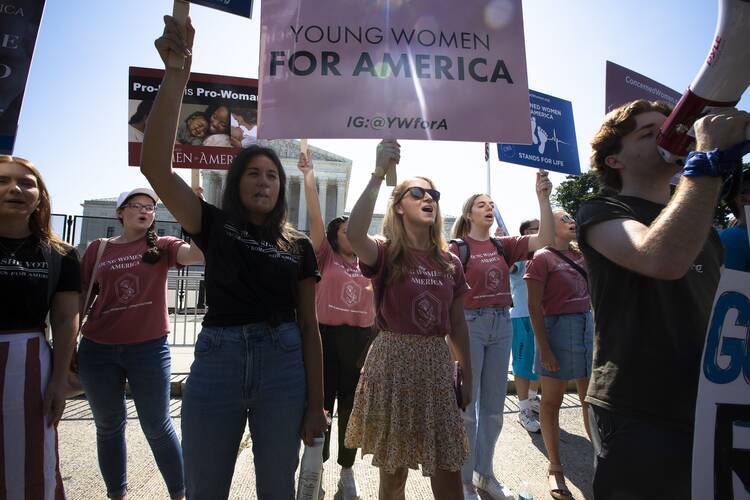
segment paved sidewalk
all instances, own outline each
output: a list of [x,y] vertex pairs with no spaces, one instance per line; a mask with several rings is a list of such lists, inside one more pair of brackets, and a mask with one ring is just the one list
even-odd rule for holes
[[[69,401],[59,429],[61,470],[68,499],[106,499],[104,485],[99,472],[96,455],[95,427],[88,404],[84,399]],[[495,471],[498,478],[517,493],[522,481],[529,481],[535,500],[550,498],[546,484],[546,461],[543,442],[540,434],[529,435],[517,422],[517,399],[509,395],[506,399],[504,426],[495,454]],[[561,450],[569,487],[577,499],[592,498],[591,485],[593,454],[583,428],[581,412],[576,395],[567,394],[560,414],[561,432]],[[129,486],[131,499],[168,499],[168,494],[139,425],[132,400],[128,400],[128,424],[127,429]],[[230,499],[256,499],[250,442],[244,442],[237,463]],[[371,466],[369,457],[362,460],[358,459],[354,466],[364,499],[377,499],[378,470]],[[417,471],[410,471],[406,494],[407,499],[433,499],[428,480]],[[339,470],[336,460],[336,449],[331,449],[332,456],[324,470],[324,487],[327,499],[334,499]],[[172,399],[171,413],[177,432],[181,435],[179,414],[181,399]],[[333,432],[337,434],[337,419],[333,419]]]

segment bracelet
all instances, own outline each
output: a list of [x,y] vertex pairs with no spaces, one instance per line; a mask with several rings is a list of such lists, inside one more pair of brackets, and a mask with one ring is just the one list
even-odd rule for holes
[[726,150],[713,149],[707,152],[696,152],[694,151],[689,153],[683,169],[683,175],[686,177],[698,177],[702,176],[715,177],[720,177],[725,180],[732,176],[736,168],[737,164],[747,152],[750,152],[750,141],[744,141]]
[[383,180],[385,177],[386,173],[381,169],[376,167],[376,168],[371,174],[372,176],[381,179],[379,180]]

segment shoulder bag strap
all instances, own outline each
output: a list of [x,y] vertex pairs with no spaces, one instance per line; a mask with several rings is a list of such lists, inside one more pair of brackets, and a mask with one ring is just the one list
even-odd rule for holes
[[588,276],[587,272],[573,261],[558,250],[551,247],[545,247],[567,263],[578,272],[583,276],[584,280],[588,281]]
[[89,303],[95,282],[96,274],[99,263],[109,240],[105,238],[100,238],[96,256],[91,275],[82,313],[79,323],[79,328],[78,332],[79,334],[90,309],[91,304]]

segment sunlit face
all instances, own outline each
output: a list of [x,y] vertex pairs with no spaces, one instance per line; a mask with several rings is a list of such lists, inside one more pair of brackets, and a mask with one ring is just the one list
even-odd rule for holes
[[229,121],[229,112],[228,108],[224,106],[220,106],[213,112],[210,118],[210,130],[209,130],[211,134],[222,134],[227,133]]
[[189,133],[194,137],[201,138],[205,136],[209,126],[208,120],[203,116],[198,115],[189,119],[187,125]]
[[487,228],[491,227],[494,221],[494,203],[488,195],[480,195],[473,202],[468,218],[473,228],[474,227],[478,227]]
[[576,220],[564,211],[555,211],[553,214],[555,222],[555,237],[564,241],[573,241],[576,237]]
[[425,189],[434,189],[430,183],[423,179],[415,178],[410,181],[407,190],[402,194],[401,199],[395,206],[396,212],[402,215],[405,220],[417,225],[434,225],[437,214],[438,205],[431,195],[425,191],[421,198],[417,198],[409,190],[409,188],[418,187]]
[[527,228],[524,231],[523,235],[533,235],[538,234],[539,230],[539,222],[540,221],[536,220],[532,222],[531,222]]
[[264,155],[255,155],[248,163],[243,174],[240,179],[239,191],[242,204],[250,215],[268,215],[274,208],[278,200],[280,189],[280,178],[278,169],[271,159]]
[[338,252],[342,254],[349,255],[355,254],[348,239],[346,233],[348,222],[345,222],[338,227],[337,233]]
[[127,200],[121,208],[117,209],[117,215],[122,221],[124,228],[130,230],[146,231],[154,222],[156,214],[155,208],[156,204],[154,200],[146,195],[135,195]]
[[22,217],[28,219],[38,206],[40,199],[40,192],[37,179],[27,168],[20,164],[12,162],[0,163],[0,217]]
[[[620,153],[608,156],[606,160],[611,167],[625,169],[632,174],[639,175],[653,176],[655,172],[659,173],[659,168],[666,175],[672,176],[679,168],[674,164],[667,163],[658,152],[656,140],[659,130],[667,117],[661,113],[656,111],[649,111],[635,116],[636,125],[635,130],[622,138]],[[609,164],[615,160],[614,164]]]

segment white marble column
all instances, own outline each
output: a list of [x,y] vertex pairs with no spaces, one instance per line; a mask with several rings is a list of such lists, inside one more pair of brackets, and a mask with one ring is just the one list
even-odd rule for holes
[[327,187],[328,179],[325,177],[321,177],[318,182],[319,182],[319,198],[321,213],[324,225],[327,224],[328,220],[326,216],[327,198]]
[[344,214],[345,208],[345,179],[337,179],[337,190],[336,207],[336,211],[335,216],[339,216]]
[[306,229],[307,217],[307,210],[305,192],[304,185],[304,181],[302,177],[300,177],[299,184],[299,201],[298,218],[297,229],[301,231]]

